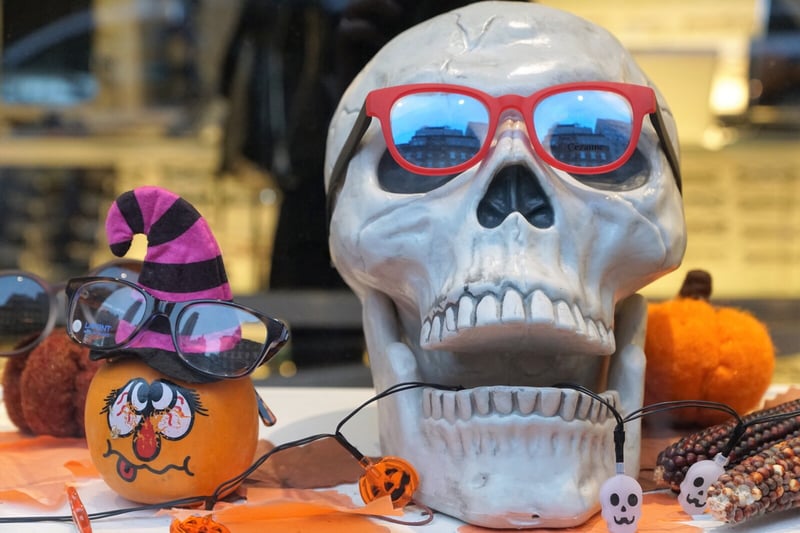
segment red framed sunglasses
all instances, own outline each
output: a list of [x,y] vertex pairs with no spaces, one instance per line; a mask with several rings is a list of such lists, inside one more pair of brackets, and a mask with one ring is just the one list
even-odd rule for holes
[[370,92],[333,167],[329,187],[328,207],[331,214],[335,195],[344,182],[346,170],[373,118],[379,119],[385,143],[393,159],[405,170],[419,175],[438,176],[463,172],[486,157],[503,112],[509,109],[517,110],[524,118],[529,139],[536,154],[551,167],[574,174],[601,174],[613,171],[625,164],[636,150],[645,116],[649,116],[680,190],[681,180],[678,159],[662,119],[654,90],[646,86],[612,82],[590,81],[562,84],[546,88],[527,96],[509,94],[496,97],[476,89],[459,85],[419,83],[382,88]]

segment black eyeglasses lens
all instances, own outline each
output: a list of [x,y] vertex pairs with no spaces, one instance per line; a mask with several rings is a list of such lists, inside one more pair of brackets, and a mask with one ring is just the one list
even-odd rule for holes
[[267,334],[266,325],[256,316],[244,309],[223,304],[206,302],[191,305],[184,309],[177,322],[177,342],[179,351],[187,363],[201,371],[223,377],[237,377],[247,374],[258,361],[263,351]]

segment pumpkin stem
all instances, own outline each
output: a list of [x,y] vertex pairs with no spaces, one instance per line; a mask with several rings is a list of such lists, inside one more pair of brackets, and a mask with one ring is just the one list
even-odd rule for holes
[[709,272],[702,270],[692,270],[687,272],[685,279],[679,293],[679,297],[687,298],[709,301],[712,291],[712,279]]

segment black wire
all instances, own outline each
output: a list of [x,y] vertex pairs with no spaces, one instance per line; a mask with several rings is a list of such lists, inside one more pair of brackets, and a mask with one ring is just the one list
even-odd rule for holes
[[221,497],[229,493],[239,485],[251,474],[256,470],[274,454],[291,448],[305,445],[324,438],[335,437],[333,434],[317,434],[281,444],[274,447],[263,454],[243,472],[232,478],[221,483],[217,488],[212,495],[204,499],[206,510],[211,510]]
[[357,407],[342,419],[336,427],[333,437],[360,462],[365,456],[346,439],[342,432],[343,426],[363,409],[373,403],[392,394],[422,387],[426,387],[435,388],[441,390],[452,390],[454,391],[463,390],[463,387],[459,385],[453,386],[420,382],[402,382],[388,388],[370,398]]
[[[325,438],[334,438],[338,442],[359,461],[364,457],[344,436],[341,431],[344,425],[367,406],[392,394],[422,387],[427,387],[453,391],[464,390],[460,385],[453,386],[420,382],[405,382],[394,385],[375,395],[355,408],[338,423],[334,433],[322,433],[283,443],[274,447],[263,454],[241,473],[221,483],[210,496],[195,496],[158,503],[92,513],[87,515],[91,521],[134,512],[146,511],[204,503],[206,510],[211,510],[221,498],[231,492],[273,455],[279,452],[295,447],[306,445]],[[623,417],[619,412],[606,398],[582,385],[563,382],[553,386],[557,388],[569,388],[591,397],[606,406],[614,416],[617,423],[614,430],[615,452],[617,463],[623,463],[624,433],[624,424],[654,414],[682,408],[698,408],[722,411],[736,419],[737,423],[725,448],[721,453],[725,458],[750,427],[757,424],[781,421],[800,415],[800,410],[754,418],[744,422],[740,415],[731,407],[724,403],[700,400],[683,400],[662,402],[646,405]],[[0,517],[0,524],[46,522],[72,522],[72,515],[38,516]],[[415,502],[422,510],[426,518],[419,522],[407,522],[380,516],[370,515],[386,521],[408,525],[422,525],[432,520],[433,512],[425,506]]]
[[[341,433],[342,426],[365,407],[374,402],[395,393],[422,387],[430,387],[445,390],[463,390],[462,386],[450,386],[417,382],[404,382],[395,385],[374,396],[357,407],[342,419],[336,427],[336,433],[332,434],[326,433],[313,435],[278,445],[263,454],[241,473],[221,483],[210,496],[195,496],[133,507],[103,511],[88,514],[89,520],[95,520],[112,517],[134,512],[156,510],[167,508],[185,506],[204,502],[206,510],[212,510],[215,504],[225,495],[231,492],[273,455],[277,453],[291,448],[305,445],[326,438],[334,438],[359,460],[364,457],[358,450],[347,441]],[[56,515],[52,516],[34,516],[0,517],[0,524],[48,522],[72,522],[74,518],[70,515]],[[397,523],[409,525],[421,525],[431,521],[433,514],[431,510],[417,503],[428,517],[419,523],[409,523],[393,519],[387,520]],[[376,515],[375,518],[387,519]]]
[[[604,398],[597,393],[583,386],[571,383],[559,383],[553,386],[560,388],[571,388],[585,394],[606,405],[614,415],[617,422],[614,432],[615,461],[619,464],[624,463],[624,445],[625,439],[624,424],[650,415],[677,409],[688,408],[701,408],[721,411],[727,413],[737,420],[737,424],[725,448],[721,453],[726,459],[735,445],[744,434],[748,426],[759,422],[780,420],[791,416],[786,413],[765,417],[744,423],[740,415],[731,407],[724,403],[701,400],[680,400],[654,403],[646,405],[622,417],[616,409]],[[800,411],[794,412],[800,416]]]
[[624,418],[624,422],[628,422],[652,414],[664,412],[671,410],[686,408],[701,408],[721,411],[729,414],[740,423],[743,423],[740,415],[731,407],[726,404],[719,402],[700,400],[675,400],[655,403],[646,405],[630,413]]
[[422,387],[436,388],[442,390],[449,390],[454,391],[463,390],[464,387],[459,385],[453,386],[420,382],[402,382],[388,388],[372,397],[357,407],[342,419],[336,427],[336,434],[340,434],[343,426],[352,418],[368,405],[388,396],[395,393]]
[[554,384],[555,388],[569,388],[587,395],[606,406],[611,412],[615,418],[618,425],[622,425],[624,421],[621,415],[611,402],[599,394],[584,386],[578,384],[566,382]]
[[785,413],[776,413],[750,419],[746,422],[740,419],[739,422],[732,432],[730,438],[721,453],[727,458],[732,451],[746,434],[747,430],[752,426],[759,424],[777,422],[789,419],[793,417],[800,416],[800,410],[795,410]]
[[578,384],[566,382],[554,384],[555,388],[569,388],[589,396],[607,407],[613,415],[617,423],[613,432],[614,442],[615,461],[618,465],[624,463],[624,444],[625,440],[624,425],[624,420],[618,410],[614,407],[612,403],[594,391],[584,386]]

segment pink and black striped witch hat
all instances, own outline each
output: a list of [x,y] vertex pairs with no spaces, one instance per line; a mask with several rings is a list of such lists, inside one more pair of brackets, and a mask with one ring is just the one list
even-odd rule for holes
[[[227,278],[219,246],[207,222],[191,204],[176,194],[159,187],[145,186],[121,194],[110,207],[106,221],[106,233],[112,253],[122,258],[129,250],[134,235],[143,234],[147,236],[148,247],[137,283],[157,298],[174,302],[202,299],[214,299],[232,301],[232,294]],[[168,323],[162,319],[152,323],[147,331],[143,331],[124,351],[133,352],[154,368],[170,376],[193,382],[209,381],[208,377],[201,376],[185,365],[175,356]]]

